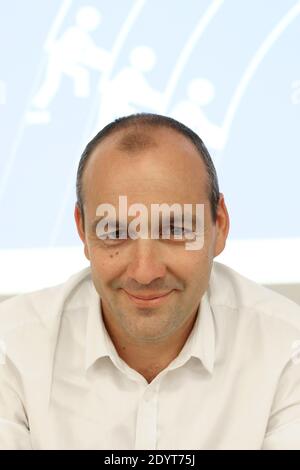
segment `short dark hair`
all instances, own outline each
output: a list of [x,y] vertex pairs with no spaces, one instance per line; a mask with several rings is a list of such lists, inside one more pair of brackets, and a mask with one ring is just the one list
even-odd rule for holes
[[83,173],[89,158],[93,151],[102,140],[113,133],[120,130],[134,127],[139,130],[145,127],[159,127],[170,128],[178,132],[190,140],[195,146],[206,167],[208,179],[208,191],[210,203],[212,219],[214,224],[216,222],[218,202],[220,197],[218,180],[216,170],[211,157],[206,147],[200,137],[192,130],[180,122],[172,118],[163,115],[148,113],[139,113],[119,118],[110,123],[97,133],[93,139],[86,146],[81,156],[78,167],[76,184],[77,204],[81,212],[84,221],[83,198],[83,189],[82,185]]

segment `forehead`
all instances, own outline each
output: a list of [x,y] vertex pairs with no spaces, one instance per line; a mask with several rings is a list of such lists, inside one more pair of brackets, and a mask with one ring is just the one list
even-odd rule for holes
[[117,200],[119,195],[126,195],[131,202],[152,203],[169,203],[178,202],[183,203],[202,202],[207,196],[207,174],[205,166],[197,149],[189,139],[175,130],[167,128],[157,128],[144,126],[140,128],[134,127],[115,132],[107,137],[95,148],[90,157],[83,175],[84,200],[86,205],[105,202],[113,203]]

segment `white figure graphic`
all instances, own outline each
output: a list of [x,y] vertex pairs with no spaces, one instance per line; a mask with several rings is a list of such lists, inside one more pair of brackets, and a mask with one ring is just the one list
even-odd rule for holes
[[205,113],[202,109],[214,99],[215,93],[214,86],[209,80],[202,78],[198,78],[190,81],[188,85],[187,92],[188,99],[181,101],[174,106],[170,113],[172,117],[181,121],[197,133],[209,147],[219,150],[223,149],[225,145],[227,136],[223,128],[214,124],[206,117]]
[[0,105],[2,105],[6,104],[6,99],[7,95],[6,90],[6,82],[5,82],[2,80],[0,80]]
[[101,16],[97,9],[91,6],[84,6],[79,9],[76,16],[76,24],[67,29],[58,39],[52,41],[48,48],[48,63],[44,81],[33,100],[33,106],[35,110],[30,112],[27,117],[27,121],[31,123],[49,122],[50,115],[47,109],[58,91],[62,79],[65,74],[73,80],[74,94],[77,97],[88,97],[90,93],[90,75],[88,69],[92,69],[102,71],[109,65],[110,54],[102,49],[96,46],[90,35],[98,26],[101,20]]
[[150,86],[146,77],[146,73],[152,70],[156,62],[156,55],[152,48],[144,46],[140,46],[133,49],[130,54],[129,60],[130,64],[120,71],[113,80],[100,81],[100,115],[96,126],[98,130],[117,117],[141,111],[147,108],[151,110],[159,112],[163,109],[163,94],[157,91]]

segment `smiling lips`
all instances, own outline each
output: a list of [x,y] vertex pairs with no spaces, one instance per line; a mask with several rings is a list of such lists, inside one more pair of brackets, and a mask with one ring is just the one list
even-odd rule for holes
[[147,295],[145,296],[139,295],[137,296],[133,294],[131,294],[126,291],[130,296],[140,299],[145,300],[151,300],[153,299],[162,297],[170,293],[170,291],[162,294]]
[[157,295],[157,294],[153,295],[141,296],[138,297],[128,293],[129,292],[125,291],[130,300],[134,302],[137,305],[142,307],[143,306],[156,306],[160,304],[168,298],[169,296],[173,291],[172,289],[171,291],[170,291],[166,293]]

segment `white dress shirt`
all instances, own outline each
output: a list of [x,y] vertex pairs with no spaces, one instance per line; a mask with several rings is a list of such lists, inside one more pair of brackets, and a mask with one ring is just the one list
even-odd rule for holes
[[118,354],[108,334],[102,319],[101,302],[92,282],[88,268],[73,276],[65,284],[18,296],[0,303],[0,449],[107,449],[112,450],[159,449],[300,449],[300,308],[295,303],[247,279],[221,263],[214,262],[209,288],[201,300],[196,321],[190,335],[178,356],[149,383],[144,377],[125,363]]

